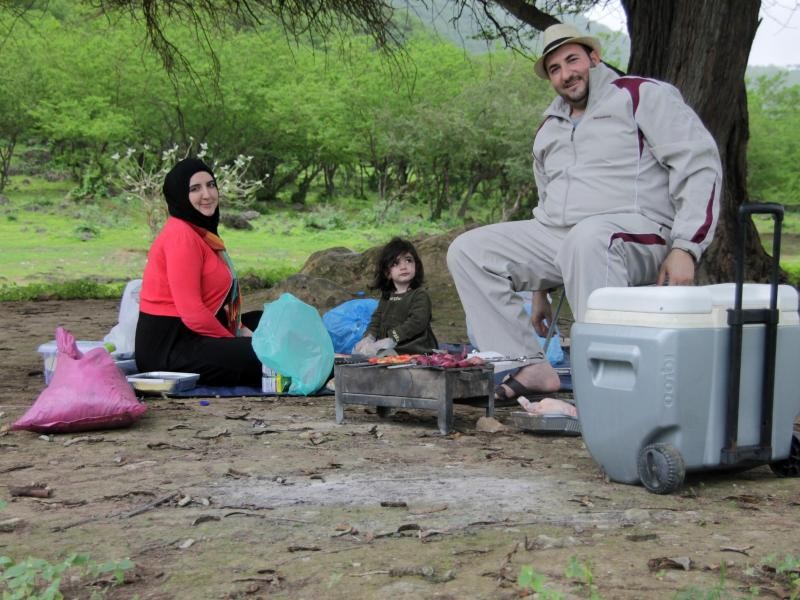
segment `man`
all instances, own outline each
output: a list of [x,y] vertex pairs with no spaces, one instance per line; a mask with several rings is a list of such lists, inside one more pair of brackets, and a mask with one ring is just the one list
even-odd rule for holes
[[[603,286],[688,285],[694,281],[696,263],[711,242],[718,218],[721,177],[719,154],[713,138],[673,86],[651,79],[622,76],[601,62],[599,39],[583,35],[570,25],[557,24],[544,31],[544,51],[533,69],[540,78],[548,79],[558,95],[546,111],[533,143],[533,169],[540,200],[531,220],[499,223],[468,231],[454,240],[448,252],[448,264],[467,316],[468,325],[479,348],[525,358],[523,367],[494,391],[499,399],[558,391],[560,378],[544,358],[517,291],[533,290],[531,321],[537,333],[544,335],[552,314],[546,290],[563,285],[576,320],[582,320],[590,292]],[[556,408],[574,415],[574,407],[548,399],[532,411],[549,412]]]

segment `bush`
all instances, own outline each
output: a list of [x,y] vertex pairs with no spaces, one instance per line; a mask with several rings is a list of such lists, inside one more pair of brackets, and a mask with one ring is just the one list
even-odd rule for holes
[[271,287],[297,272],[295,269],[290,267],[276,267],[276,268],[265,270],[248,270],[238,274],[241,288],[243,293],[249,291],[267,288]]
[[0,286],[0,301],[62,300],[85,299],[120,298],[124,287],[125,283],[102,284],[97,282],[86,280],[79,280],[57,283],[43,284],[39,283],[20,286],[15,284]]
[[41,558],[29,557],[22,561],[16,562],[8,556],[0,556],[0,578],[6,589],[3,593],[3,600],[60,600],[64,597],[60,590],[62,580],[66,575],[93,578],[110,573],[114,575],[115,585],[123,583],[125,571],[135,567],[129,559],[104,563],[93,563],[88,555],[75,553],[60,562],[52,564]]
[[307,229],[320,230],[339,230],[347,228],[347,223],[343,215],[335,208],[326,206],[316,210],[304,218],[304,225]]

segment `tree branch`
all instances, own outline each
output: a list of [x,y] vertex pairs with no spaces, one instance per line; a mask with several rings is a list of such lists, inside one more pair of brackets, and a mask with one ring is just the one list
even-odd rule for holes
[[538,9],[535,5],[523,0],[494,0],[494,2],[503,8],[509,13],[519,20],[541,31],[552,25],[560,23],[560,21],[551,15]]

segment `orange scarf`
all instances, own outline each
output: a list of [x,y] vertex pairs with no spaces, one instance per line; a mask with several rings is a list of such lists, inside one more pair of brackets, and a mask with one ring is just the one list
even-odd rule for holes
[[190,227],[199,235],[211,249],[219,253],[220,257],[225,261],[231,273],[232,279],[232,283],[225,309],[228,322],[228,328],[234,336],[237,336],[241,323],[241,297],[238,279],[234,266],[226,250],[223,240],[217,235],[205,229],[190,223]]

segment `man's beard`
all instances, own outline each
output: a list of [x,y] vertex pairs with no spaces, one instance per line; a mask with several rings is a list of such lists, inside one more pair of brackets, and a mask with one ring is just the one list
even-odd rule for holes
[[[584,78],[576,78],[578,85],[564,90],[559,94],[569,105],[585,106],[588,98],[588,86]],[[582,91],[579,91],[581,83],[583,86]]]

